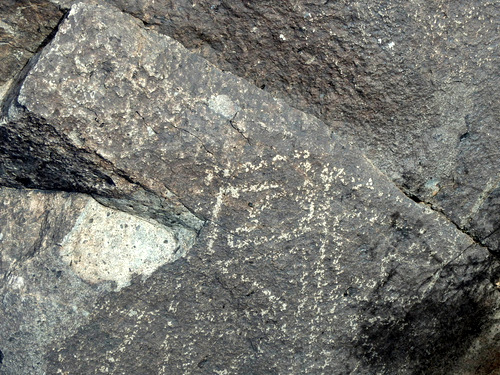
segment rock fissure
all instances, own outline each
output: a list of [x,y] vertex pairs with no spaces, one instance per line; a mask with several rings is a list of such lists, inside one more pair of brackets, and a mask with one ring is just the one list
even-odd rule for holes
[[498,231],[500,230],[500,226],[494,230],[484,237],[480,238],[469,231],[450,218],[446,214],[442,209],[438,208],[431,202],[424,201],[414,194],[409,192],[403,188],[398,186],[399,190],[407,197],[418,204],[424,204],[432,210],[445,218],[449,222],[459,231],[466,235],[475,244],[480,246],[484,248],[495,257],[500,259],[500,255],[499,250],[491,248],[486,244],[485,245],[485,240],[494,235]]
[[245,135],[243,131],[236,125],[235,120],[239,112],[236,112],[233,117],[229,120],[229,123],[233,129],[237,131],[246,141],[250,146],[251,144],[249,137]]
[[167,122],[168,125],[176,129],[176,130],[184,132],[197,140],[203,149],[209,154],[213,157],[215,158],[215,156],[213,152],[208,149],[208,148],[201,138],[195,134],[184,128],[174,125],[173,123]]
[[[50,164],[50,160],[61,161],[60,171],[69,168],[63,163],[74,162],[81,165],[81,170],[88,170],[90,175],[85,181],[75,181],[65,186],[64,183],[73,180],[57,176],[50,182],[41,175],[48,172],[44,170],[37,171],[35,176],[43,179],[38,182],[32,179],[25,180],[19,176],[17,187],[45,189],[57,191],[78,192],[90,194],[115,209],[122,210],[130,214],[135,212],[140,216],[147,216],[150,210],[155,211],[151,218],[165,225],[183,225],[188,229],[198,232],[202,225],[198,215],[178,199],[175,201],[183,206],[184,214],[177,209],[173,211],[149,203],[139,202],[130,197],[130,194],[154,196],[157,201],[166,201],[155,192],[136,181],[124,171],[118,168],[96,150],[91,150],[73,145],[68,136],[60,133],[57,128],[43,121],[28,116],[28,121],[40,124],[45,129],[39,133],[41,141],[36,147],[44,148],[51,144],[52,149],[48,148],[44,153],[44,159],[43,166]],[[18,116],[22,117],[29,112],[27,108],[17,101],[17,96],[13,96],[9,104],[19,112]],[[17,134],[29,141],[25,147],[32,149],[31,141],[32,131],[27,127],[17,128]],[[6,118],[8,110],[6,107],[0,127],[6,128],[9,124]],[[9,186],[15,186],[10,178],[6,181],[0,181],[0,185]],[[13,92],[18,93],[25,77],[19,83],[19,87],[13,87]],[[73,166],[70,175],[80,175]],[[34,62],[28,63],[31,67],[39,58],[35,55]],[[14,167],[12,173],[19,174],[19,170]],[[99,176],[100,182],[92,180],[95,176]],[[53,181],[61,181],[63,185],[59,185]],[[24,73],[24,77],[28,74],[29,70]],[[49,175],[58,172],[53,170]],[[125,182],[119,183],[120,178]],[[3,153],[10,153],[6,149]],[[124,186],[117,187],[117,183]],[[168,190],[167,195],[173,193]],[[102,182],[107,186],[103,188]],[[3,147],[8,146],[4,142]],[[120,187],[125,191],[119,191]],[[55,148],[60,151],[54,152]],[[25,168],[21,167],[21,172]]]
[[[151,195],[157,200],[164,200],[165,198],[160,196],[159,194],[152,189],[147,187],[143,184],[132,177],[125,171],[116,167],[113,162],[96,152],[95,154],[111,167],[107,171],[122,178],[131,184],[143,191],[142,195]],[[164,183],[163,184],[167,190],[166,195],[172,194],[176,197],[176,201],[182,205],[186,211],[188,211],[193,217],[201,221],[206,221],[206,219],[201,217],[194,210],[183,203],[180,197],[176,194]],[[124,198],[116,198],[115,201],[113,197],[97,195],[93,194],[95,198],[104,202],[109,202],[118,201]],[[181,223],[188,228],[199,231],[203,224],[204,223],[199,223],[196,225]],[[123,208],[123,205],[117,205],[117,209]],[[129,203],[136,202],[132,199],[129,199]],[[136,190],[133,194],[142,194]],[[169,211],[163,211],[166,213]]]

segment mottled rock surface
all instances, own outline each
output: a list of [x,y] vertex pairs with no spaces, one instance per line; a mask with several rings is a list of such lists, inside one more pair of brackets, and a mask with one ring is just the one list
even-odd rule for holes
[[5,94],[17,75],[37,50],[42,46],[44,41],[51,34],[61,18],[63,14],[59,7],[55,5],[48,0],[2,0],[0,3],[0,104]]
[[[73,8],[51,43],[38,55],[21,85],[12,91],[2,116],[0,152],[5,160],[0,175],[1,184],[93,193],[100,202],[148,220],[149,224],[196,235],[194,243],[179,260],[162,266],[143,282],[140,277],[100,295],[79,327],[52,341],[45,337],[35,340],[42,353],[37,360],[40,373],[122,374],[221,373],[275,374],[288,373],[370,374],[466,374],[465,367],[453,369],[459,359],[481,336],[481,331],[489,331],[489,350],[474,358],[488,358],[497,349],[493,327],[499,302],[487,250],[462,232],[444,216],[408,198],[358,151],[333,133],[326,124],[275,99],[248,82],[219,70],[172,39],[145,28],[143,23],[111,7],[79,4]],[[53,261],[85,278],[65,260],[64,251]],[[34,364],[29,357],[6,371]],[[93,290],[110,282],[92,277]],[[12,354],[20,348],[12,344]],[[14,288],[4,281],[3,288]]]
[[79,326],[87,323],[98,298],[107,292],[120,289],[129,284],[133,275],[141,276],[142,280],[146,280],[154,270],[185,255],[191,243],[176,230],[101,205],[88,196],[77,194],[19,190],[3,188],[0,192],[0,294],[2,298],[0,306],[1,323],[0,338],[2,356],[1,374],[45,374],[45,353],[51,345],[75,334]]
[[[144,21],[148,26],[173,37],[224,69],[246,78],[297,108],[321,118],[337,133],[355,144],[408,195],[418,200],[430,203],[463,229],[494,251],[500,252],[500,210],[498,199],[500,188],[500,54],[500,5],[499,1],[467,0],[443,1],[412,0],[301,1],[145,0],[107,0]],[[52,0],[64,7],[73,1]]]

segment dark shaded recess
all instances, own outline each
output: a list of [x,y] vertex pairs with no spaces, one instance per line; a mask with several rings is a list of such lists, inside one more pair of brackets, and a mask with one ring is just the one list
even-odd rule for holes
[[[50,126],[43,124],[40,120],[31,117],[27,120],[30,124],[29,128],[19,129],[14,126],[0,126],[0,157],[2,161],[0,165],[0,183],[7,186],[17,188],[41,188],[51,190],[60,190],[74,192],[96,193],[111,192],[111,188],[115,185],[111,177],[100,171],[98,166],[84,157],[85,151],[78,149],[64,141]],[[56,146],[65,145],[64,149]]]
[[2,351],[0,349],[0,364],[2,364],[3,363],[4,355]]
[[[64,152],[54,146],[68,143],[54,129],[42,120],[29,116],[24,121],[30,125],[21,128],[11,123],[0,126],[0,185],[18,188],[39,188],[77,192],[95,193],[102,192],[115,185],[111,177],[99,171],[97,166],[85,159],[82,155],[83,151],[73,146],[64,147]],[[1,115],[7,118],[9,109],[13,106],[19,106],[17,99],[24,80],[38,60],[42,49],[53,40],[62,22],[66,19],[68,11],[59,18],[56,25],[40,43],[35,53],[18,74],[13,84],[2,102]],[[28,5],[37,6],[38,2],[28,2]],[[8,6],[14,6],[11,1]]]
[[[29,126],[21,126],[11,123],[0,126],[0,184],[6,186],[17,188],[38,188],[76,192],[97,193],[109,190],[114,184],[112,178],[99,171],[97,166],[83,156],[84,151],[72,146],[50,126],[40,119],[28,115],[23,121]],[[53,40],[60,25],[67,16],[67,12],[59,20],[57,24],[39,45],[35,54],[17,75],[14,83],[5,97],[1,109],[1,115],[7,118],[9,109],[14,106],[21,108],[16,101],[24,80],[38,60],[42,49]],[[59,145],[65,145],[64,149],[55,146]]]
[[35,52],[36,53],[38,53],[53,40],[58,31],[60,26],[62,23],[67,17],[69,13],[70,12],[66,12],[61,15],[56,25],[50,32],[42,41]]
[[[23,83],[26,77],[37,62],[44,47],[52,41],[57,33],[59,27],[66,18],[69,12],[67,12],[60,17],[55,26],[40,43],[29,60],[22,66],[20,66],[18,71],[11,72],[15,78],[13,83],[6,94],[1,104],[1,111],[0,115],[3,117],[8,117],[9,108],[16,103],[18,97]],[[2,8],[0,5],[0,14],[2,14]],[[36,4],[31,4],[32,6],[36,6]]]
[[[395,322],[383,321],[371,326],[367,326],[363,328],[364,341],[361,345],[363,351],[365,364],[371,366],[379,371],[389,368],[395,370],[403,358],[408,358],[411,363],[418,363],[415,374],[445,374],[447,369],[464,353],[473,338],[477,337],[489,315],[487,310],[471,298],[465,296],[459,305],[451,305],[428,299],[419,304],[402,319]],[[429,333],[435,337],[429,341]]]
[[[399,369],[412,365],[412,373],[426,375],[446,375],[469,348],[471,344],[491,322],[491,307],[484,293],[479,293],[478,289],[487,282],[492,273],[482,269],[466,280],[460,281],[456,280],[452,281],[456,266],[450,265],[444,268],[438,281],[431,293],[402,317],[388,316],[388,312],[394,314],[394,308],[390,305],[377,303],[378,298],[375,294],[364,308],[366,316],[383,318],[372,324],[366,323],[362,328],[361,339],[355,343],[356,355],[360,357],[365,367],[373,368],[374,373],[397,374]],[[464,267],[471,267],[470,263]],[[374,294],[383,293],[379,291]]]

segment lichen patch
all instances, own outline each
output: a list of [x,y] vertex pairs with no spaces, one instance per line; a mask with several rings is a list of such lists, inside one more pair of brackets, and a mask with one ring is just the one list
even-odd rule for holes
[[187,250],[186,243],[182,243],[177,239],[175,229],[166,227],[123,212],[102,206],[91,198],[80,215],[71,231],[67,234],[61,244],[60,255],[64,262],[81,278],[91,283],[98,283],[106,281],[116,281],[117,291],[130,284],[133,273],[142,275],[144,279],[151,275],[156,269],[166,263],[172,262],[184,255]]
[[209,100],[208,104],[210,109],[228,119],[232,119],[241,108],[237,106],[237,104],[232,101],[227,95],[219,95],[215,96],[212,96]]

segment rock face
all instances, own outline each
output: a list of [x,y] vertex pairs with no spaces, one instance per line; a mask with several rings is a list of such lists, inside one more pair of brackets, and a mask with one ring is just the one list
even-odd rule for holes
[[0,306],[1,322],[0,338],[3,362],[0,368],[2,374],[45,374],[45,350],[54,341],[59,341],[76,333],[78,328],[89,321],[89,317],[98,298],[111,291],[117,291],[129,284],[132,276],[140,276],[143,281],[156,269],[185,255],[194,238],[176,228],[166,227],[123,212],[114,210],[101,205],[87,195],[57,192],[25,191],[3,188],[0,192],[0,234],[1,244],[0,273],[2,302]]
[[[297,108],[321,118],[339,135],[360,147],[367,157],[413,199],[427,202],[492,251],[500,252],[500,209],[498,201],[500,192],[500,126],[500,62],[498,51],[500,39],[500,6],[498,1],[465,1],[441,2],[393,0],[358,0],[291,2],[276,0],[262,2],[197,0],[107,0],[121,9],[141,19],[148,26],[173,37],[224,69],[246,78]],[[63,6],[70,4],[68,0],[51,0]]]
[[[0,192],[2,205],[0,215],[2,249],[0,261],[2,328],[0,334],[1,349],[3,354],[2,374],[44,374],[44,355],[47,345],[76,333],[79,326],[86,323],[98,297],[111,290],[122,287],[128,283],[131,272],[147,277],[155,268],[182,255],[184,250],[172,231],[133,216],[101,206],[88,196],[66,193],[32,192],[4,189]],[[131,248],[136,246],[141,249],[132,255]],[[98,235],[106,230],[106,240]],[[177,254],[172,256],[177,247]]]
[[132,273],[147,277],[158,267],[185,254],[186,242],[180,241],[175,231],[122,212],[103,207],[88,196],[68,193],[31,192],[1,189],[1,203],[0,220],[2,247],[0,269],[2,303],[0,309],[3,318],[0,339],[2,343],[3,363],[2,374],[44,374],[44,351],[53,342],[74,334],[79,326],[87,322],[97,298],[107,291],[120,289],[129,283]]
[[[2,191],[6,217],[1,223],[2,235],[15,240],[26,230],[37,235],[25,245],[2,249],[3,289],[3,313],[10,318],[1,321],[3,368],[8,373],[146,374],[201,373],[455,374],[468,372],[466,367],[490,371],[484,362],[454,366],[481,337],[489,338],[488,351],[475,355],[489,365],[497,352],[494,310],[500,306],[499,295],[489,278],[497,281],[488,251],[435,211],[408,198],[357,149],[333,133],[330,127],[316,118],[292,108],[249,83],[219,69],[170,38],[147,29],[143,23],[113,7],[77,3],[61,25],[54,39],[35,57],[21,83],[10,92],[2,113],[0,153],[4,159],[0,176],[2,185],[81,192],[95,196],[62,193]],[[68,316],[72,310],[81,317],[76,323]],[[32,271],[43,264],[51,264],[50,270]],[[74,305],[68,305],[68,293],[73,293]],[[23,226],[26,218],[32,221],[33,228]],[[37,325],[44,314],[48,317],[45,324]],[[43,275],[36,284],[30,276]]]
[[61,10],[48,0],[4,0],[0,4],[0,102],[7,91],[14,81],[15,77],[28,61],[31,56],[44,44],[44,40],[51,34],[61,18],[63,14]]

